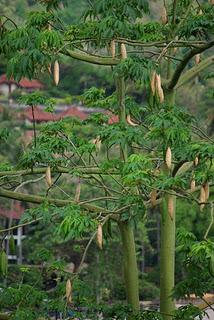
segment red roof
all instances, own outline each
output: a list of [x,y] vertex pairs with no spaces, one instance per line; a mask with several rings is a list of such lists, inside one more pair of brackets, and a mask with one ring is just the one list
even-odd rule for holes
[[[56,121],[62,119],[66,117],[75,117],[81,119],[79,120],[83,120],[87,118],[87,114],[80,110],[76,107],[71,107],[64,111],[59,114],[55,114],[48,112],[43,111],[42,109],[36,106],[35,108],[34,106],[34,117],[36,122],[41,122]],[[24,117],[30,121],[33,122],[33,116],[31,106],[24,111]]]
[[119,121],[119,116],[117,115],[113,115],[109,118],[108,123],[108,124],[112,124],[120,122]]
[[22,78],[19,82],[15,81],[12,77],[9,79],[8,80],[6,74],[3,74],[0,78],[0,84],[15,84],[20,87],[28,89],[40,89],[44,88],[44,85],[39,81],[34,79],[30,80],[26,78]]
[[19,87],[20,86],[27,89],[43,89],[44,87],[44,85],[39,81],[35,79],[29,80],[26,78],[22,78],[19,83]]
[[0,84],[6,84],[4,83],[9,84],[17,84],[18,86],[18,84],[13,78],[7,79],[6,74],[3,74],[0,78]]
[[[42,109],[36,106],[34,108],[34,117],[36,122],[43,122],[52,121],[56,121],[58,120],[58,116],[52,113],[43,111]],[[30,107],[26,109],[24,113],[25,118],[32,122],[33,122],[33,116],[31,107]]]
[[58,117],[60,118],[58,119],[61,119],[67,117],[75,117],[80,119],[81,120],[85,120],[87,117],[86,113],[85,113],[77,108],[78,107],[69,107],[68,109],[60,113]]
[[[42,111],[44,110],[37,106],[35,106],[34,109],[34,117],[36,122],[42,122],[55,121],[60,120],[66,117],[75,117],[81,119],[79,120],[84,120],[89,116],[83,111],[82,111],[77,107],[72,106],[68,108],[64,111],[58,114],[54,114],[49,112]],[[115,115],[108,111],[104,113],[110,116],[109,117],[108,124],[112,124],[117,123],[119,122],[119,118],[118,115]],[[24,118],[30,120],[28,121],[33,122],[33,116],[31,106],[24,111]]]
[[105,115],[109,116],[108,124],[112,124],[120,122],[119,121],[119,117],[118,115],[114,115],[111,111],[107,110],[103,112],[105,113],[103,114],[107,114]]
[[9,218],[16,219],[20,219],[20,218],[22,215],[24,211],[24,208],[22,207],[20,202],[16,201],[14,203],[13,209],[11,210],[6,209],[2,208],[0,208],[0,216],[3,216]]

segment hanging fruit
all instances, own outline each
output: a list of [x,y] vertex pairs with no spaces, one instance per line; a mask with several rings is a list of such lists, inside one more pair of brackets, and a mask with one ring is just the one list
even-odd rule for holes
[[194,160],[194,166],[197,167],[199,162],[199,158],[196,156]]
[[2,249],[4,248],[0,249],[0,274],[1,274],[5,277],[6,277],[8,269],[8,258],[6,253],[4,249]]
[[195,64],[198,65],[200,63],[201,59],[201,55],[200,54],[196,54],[195,57]]
[[56,86],[58,85],[59,81],[59,64],[57,60],[54,62],[54,82]]
[[138,126],[138,124],[133,122],[131,119],[131,118],[130,114],[128,114],[126,119],[128,124],[132,126]]
[[157,93],[161,104],[162,103],[164,102],[164,94],[161,84],[161,76],[158,74],[156,74],[155,82],[156,90]]
[[171,149],[169,146],[166,151],[165,163],[166,163],[168,169],[171,169],[172,163],[172,154]]
[[69,278],[66,282],[66,298],[68,303],[71,303],[72,301],[72,286],[71,281]]
[[167,24],[168,20],[167,13],[165,5],[162,9],[161,18],[162,24],[165,24],[163,25]]
[[102,225],[100,224],[98,224],[97,233],[97,242],[100,249],[102,249],[103,243],[103,238]]
[[190,185],[190,190],[193,192],[195,190],[196,184],[195,179],[192,179]]
[[111,40],[110,45],[110,50],[113,60],[115,57],[116,53],[116,49],[115,40]]
[[53,186],[52,185],[51,173],[51,169],[49,165],[46,169],[46,171],[45,175],[46,181],[49,187]]
[[121,43],[121,55],[122,59],[127,59],[127,53],[125,44]]

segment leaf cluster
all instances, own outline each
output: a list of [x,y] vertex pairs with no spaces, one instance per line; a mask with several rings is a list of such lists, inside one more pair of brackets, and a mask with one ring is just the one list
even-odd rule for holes
[[167,149],[168,146],[175,148],[179,148],[184,146],[188,144],[191,140],[191,132],[190,125],[192,121],[192,117],[188,114],[182,109],[175,106],[164,105],[159,111],[155,110],[150,114],[146,118],[146,123],[151,128],[147,136],[148,139],[155,140],[159,142],[163,149]]
[[154,68],[154,64],[151,59],[144,58],[137,56],[133,56],[131,57],[127,57],[129,58],[123,60],[115,67],[114,72],[114,76],[117,77],[123,77],[126,79],[130,79],[135,82],[138,83],[142,84],[146,87],[148,87],[150,82],[150,78],[151,72]]
[[208,2],[208,3],[202,5],[201,9],[203,10],[203,14],[200,15],[196,13],[193,13],[189,14],[188,18],[183,24],[179,31],[179,36],[189,39],[192,36],[198,39],[198,37],[207,39],[208,40],[211,38],[214,33],[214,24],[213,20],[214,10],[213,5]]
[[214,278],[212,273],[212,268],[211,264],[213,260],[214,256],[214,243],[210,240],[204,241],[206,240],[198,241],[192,233],[188,232],[184,229],[180,229],[177,236],[178,244],[177,250],[183,257],[184,264],[183,266],[186,273],[185,279],[178,283],[175,287],[174,295],[178,298],[179,297],[184,297],[185,295],[189,295],[193,293],[197,296],[201,297],[210,290],[212,290],[214,283]]
[[83,235],[95,230],[96,226],[97,225],[96,220],[92,219],[90,216],[83,212],[81,212],[80,207],[77,205],[72,205],[65,207],[63,210],[63,215],[64,217],[62,221],[57,229],[57,234],[64,239],[68,240],[69,239],[78,239],[83,237]]

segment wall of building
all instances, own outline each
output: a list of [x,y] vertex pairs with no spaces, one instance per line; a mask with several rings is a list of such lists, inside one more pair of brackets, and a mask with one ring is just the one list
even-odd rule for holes
[[[8,96],[9,92],[9,85],[7,84],[0,84],[0,93],[4,95]],[[17,85],[13,84],[11,86],[11,92],[13,92],[16,88],[17,90]]]

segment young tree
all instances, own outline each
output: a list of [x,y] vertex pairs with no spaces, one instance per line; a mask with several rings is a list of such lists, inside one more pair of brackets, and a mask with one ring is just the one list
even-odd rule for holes
[[[94,129],[95,145],[73,134],[63,122],[47,125],[37,138],[35,129],[34,142],[29,151],[25,152],[20,162],[21,169],[14,168],[0,172],[0,176],[6,181],[14,176],[25,176],[45,173],[50,187],[44,196],[31,195],[8,189],[8,184],[0,188],[0,196],[35,203],[47,202],[60,207],[70,205],[74,216],[79,213],[84,222],[85,216],[79,212],[94,214],[100,226],[112,220],[118,224],[122,239],[124,258],[124,276],[128,302],[136,313],[139,309],[138,276],[133,228],[133,224],[144,215],[147,208],[161,203],[162,208],[161,221],[161,237],[160,310],[165,319],[171,319],[175,306],[171,295],[174,285],[175,236],[176,197],[186,198],[199,204],[202,208],[212,206],[212,202],[208,198],[208,188],[213,178],[213,141],[198,129],[189,115],[176,105],[176,91],[201,72],[213,64],[214,57],[210,51],[214,44],[213,35],[213,25],[214,7],[212,2],[184,1],[173,1],[161,2],[162,10],[161,22],[152,20],[144,22],[149,13],[149,7],[147,1],[140,0],[128,1],[119,0],[115,1],[105,0],[90,2],[88,10],[79,24],[67,26],[63,24],[57,11],[60,1],[43,0],[46,10],[39,12],[31,12],[22,27],[11,26],[6,18],[2,19],[0,52],[8,58],[7,74],[18,80],[24,75],[30,78],[48,70],[53,66],[53,78],[57,85],[59,80],[59,67],[58,62],[63,55],[93,64],[111,67],[116,89],[112,96],[106,96],[104,89],[92,88],[82,95],[83,103],[93,106],[101,106],[118,115],[119,122],[107,127],[107,119],[102,115],[92,117],[91,122],[97,125]],[[51,174],[79,175],[83,184],[94,180],[93,187],[104,190],[98,198],[79,200],[79,195],[72,201],[68,199],[57,199],[54,194],[54,184],[51,179]],[[132,82],[147,90],[147,100],[143,107],[127,94],[127,84]],[[50,102],[34,94],[23,98],[24,103],[32,108],[32,114],[37,104]],[[70,215],[61,222],[59,229],[66,236],[75,224]],[[95,153],[95,148],[101,141],[106,149],[107,162],[100,162]],[[200,189],[201,196],[198,201],[195,195]],[[101,206],[90,204],[100,200]],[[53,191],[53,197],[48,195]]]

